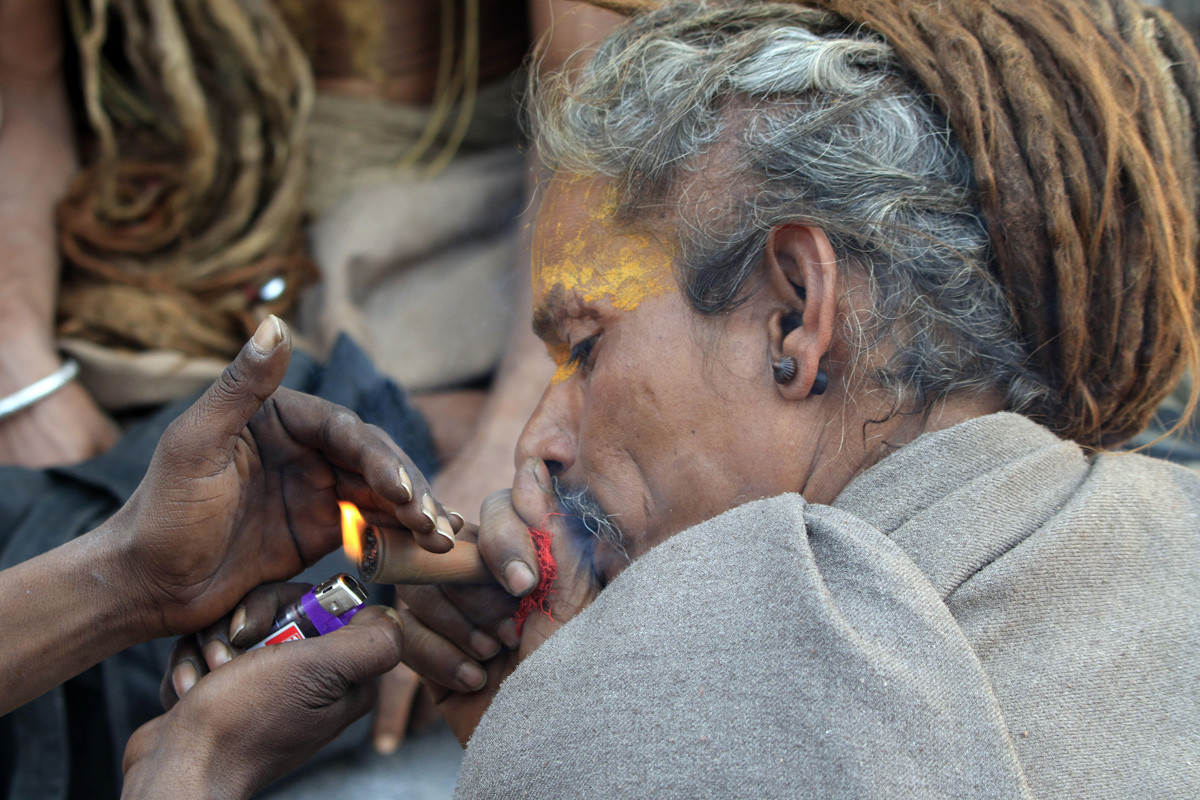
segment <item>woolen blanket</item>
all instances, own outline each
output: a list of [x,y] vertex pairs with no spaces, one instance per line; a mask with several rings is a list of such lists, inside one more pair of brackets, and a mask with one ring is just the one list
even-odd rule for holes
[[998,413],[921,437],[857,477],[832,506],[810,505],[794,494],[749,503],[670,538],[633,563],[587,608],[526,659],[500,690],[468,746],[456,797],[749,797],[860,798],[1041,797],[1200,797],[1200,479],[1184,468],[1132,454],[1091,457],[1020,416]]

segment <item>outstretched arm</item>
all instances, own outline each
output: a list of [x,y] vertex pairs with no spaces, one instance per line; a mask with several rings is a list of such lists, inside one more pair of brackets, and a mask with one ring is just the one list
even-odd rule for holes
[[97,530],[0,574],[0,674],[6,675],[0,694],[1,715],[123,648],[148,639],[198,630],[228,613],[245,594],[262,583],[286,579],[338,546],[341,538],[337,500],[353,500],[373,524],[409,528],[424,547],[443,552],[450,544],[435,528],[450,526],[444,512],[429,496],[425,479],[386,435],[347,410],[311,396],[278,388],[289,361],[290,339],[281,321],[269,317],[217,382],[166,430],[144,479],[127,504]]

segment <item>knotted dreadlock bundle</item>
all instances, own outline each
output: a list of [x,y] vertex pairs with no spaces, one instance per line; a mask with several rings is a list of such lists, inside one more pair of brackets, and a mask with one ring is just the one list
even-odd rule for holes
[[69,8],[80,51],[83,99],[95,144],[59,209],[62,248],[68,263],[60,300],[60,333],[133,349],[168,348],[199,356],[232,357],[263,315],[288,309],[303,285],[315,277],[315,269],[303,255],[300,225],[305,175],[305,124],[313,97],[308,63],[269,3],[232,0],[173,0],[145,3],[134,0],[74,0]]
[[[1051,388],[1046,400],[1024,411],[1068,438],[1095,447],[1113,446],[1141,430],[1185,369],[1200,364],[1196,325],[1200,153],[1196,119],[1200,116],[1200,58],[1187,34],[1168,14],[1127,0],[803,0],[798,4],[830,14],[813,16],[813,31],[819,34],[862,27],[882,35],[943,112],[971,161],[994,256],[994,276],[1012,307],[1031,370]],[[643,0],[594,0],[594,4],[629,14],[661,5]]]

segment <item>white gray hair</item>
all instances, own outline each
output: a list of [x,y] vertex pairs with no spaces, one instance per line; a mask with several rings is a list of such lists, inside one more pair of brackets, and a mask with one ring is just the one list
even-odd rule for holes
[[[799,222],[824,229],[845,269],[861,269],[870,284],[874,308],[868,320],[847,320],[847,333],[861,356],[886,343],[890,356],[870,376],[894,393],[897,410],[919,411],[953,392],[995,390],[1017,412],[1035,404],[1049,391],[1029,370],[1008,302],[987,268],[992,256],[969,161],[940,113],[881,38],[858,28],[820,36],[808,30],[820,12],[784,5],[711,6],[684,2],[633,19],[614,32],[575,78],[560,76],[533,87],[531,107],[539,155],[552,170],[611,177],[619,191],[618,220],[632,225],[666,204],[679,216],[677,274],[694,307],[706,315],[729,312],[748,296],[760,271],[767,238],[775,226]],[[706,169],[722,174],[717,190],[695,190]]]

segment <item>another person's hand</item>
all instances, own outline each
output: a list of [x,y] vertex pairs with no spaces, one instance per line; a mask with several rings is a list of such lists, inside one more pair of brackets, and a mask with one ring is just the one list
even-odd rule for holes
[[361,421],[352,412],[317,398],[278,388],[289,362],[290,342],[282,322],[269,317],[213,386],[172,424],[161,439],[145,478],[127,503],[99,528],[0,573],[0,597],[39,596],[42,615],[7,614],[6,646],[0,650],[0,715],[122,649],[151,638],[199,630],[229,612],[245,594],[260,584],[289,578],[340,544],[339,500],[355,501],[369,522],[381,528],[408,528],[421,546],[440,553],[452,547],[450,520],[429,494],[426,480],[382,431]]
[[[558,515],[558,504],[543,462],[532,460],[518,470],[512,491],[496,492],[483,504],[480,527],[468,525],[460,534],[460,540],[477,539],[482,555],[505,589],[456,587],[398,587],[398,592],[411,608],[401,612],[407,634],[404,661],[422,676],[458,739],[465,744],[503,681],[521,661],[597,596],[601,585],[586,541]],[[551,550],[557,566],[557,577],[547,603],[548,613],[536,609],[527,617],[518,636],[512,617],[518,600],[536,587],[540,576],[536,552],[529,533],[530,526],[547,530],[552,534]],[[507,645],[490,658],[477,643],[481,634],[495,636]]]
[[393,610],[376,606],[361,610],[346,627],[324,636],[265,647],[240,656],[201,678],[163,715],[143,725],[130,739],[124,756],[125,798],[244,798],[296,767],[372,707],[375,697],[374,678],[397,664],[403,647],[404,632]]
[[438,552],[448,549],[452,541],[435,530],[450,531],[450,522],[429,494],[426,480],[382,431],[359,420],[352,412],[315,397],[278,388],[289,361],[290,339],[283,324],[273,316],[265,321],[217,382],[167,429],[159,444],[147,474],[128,503],[101,528],[122,544],[128,574],[144,597],[145,631],[154,636],[191,632],[213,622],[255,586],[294,575],[341,544],[338,500],[354,501],[373,525],[410,528],[421,545]]

